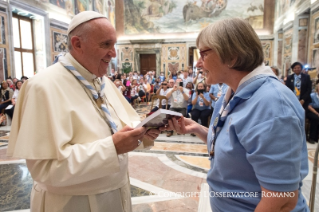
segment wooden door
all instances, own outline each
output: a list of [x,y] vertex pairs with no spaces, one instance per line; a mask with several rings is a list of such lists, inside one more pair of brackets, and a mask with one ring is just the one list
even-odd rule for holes
[[151,70],[156,72],[156,54],[140,54],[140,73],[145,76],[146,72],[151,71]]

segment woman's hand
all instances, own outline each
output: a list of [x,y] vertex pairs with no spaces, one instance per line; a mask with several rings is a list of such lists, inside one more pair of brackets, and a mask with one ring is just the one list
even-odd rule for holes
[[204,96],[201,92],[199,95],[203,100]]
[[186,134],[195,133],[200,126],[199,124],[194,121],[190,119],[184,118],[182,115],[182,117],[178,119],[174,117],[173,118],[168,120],[168,126],[164,127],[162,127],[159,129],[160,131],[171,130],[175,130],[177,133],[182,134]]

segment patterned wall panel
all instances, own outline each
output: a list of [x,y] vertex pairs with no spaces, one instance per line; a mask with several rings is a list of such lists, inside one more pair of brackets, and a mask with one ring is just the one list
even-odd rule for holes
[[52,58],[52,62],[53,62],[57,55],[62,52],[67,52],[67,30],[60,29],[53,27],[50,28],[51,34],[51,46]]
[[308,19],[306,18],[304,18],[299,20],[299,27],[303,27],[298,30],[298,61],[302,63],[302,64],[306,64],[307,62],[307,54],[308,50],[307,46],[308,42]]
[[272,55],[273,41],[271,40],[262,40],[261,42],[263,50],[264,56],[264,61],[265,65],[267,65],[271,66],[272,64],[273,57]]
[[129,73],[127,72],[133,71],[134,67],[134,50],[132,46],[133,45],[127,45],[119,47],[118,63],[118,67],[120,68],[122,72]]
[[4,13],[0,12],[0,24],[1,28],[0,33],[0,79],[1,81],[5,79],[6,77],[11,76],[10,54],[10,48],[8,40],[8,29],[7,22],[8,24],[7,15]]
[[292,44],[293,32],[293,28],[286,30],[283,35],[283,63],[281,68],[285,71],[286,75],[291,73],[286,73],[286,71],[290,68],[292,61],[291,62],[292,52]]
[[[277,53],[278,51],[277,55],[278,53],[277,60],[277,67],[281,69],[282,69],[283,65],[282,67],[283,50],[283,33],[278,33],[278,42]],[[281,73],[283,73],[282,71]]]
[[313,14],[312,14],[311,18],[310,31],[311,32],[309,37],[310,41],[309,40],[310,46],[309,44],[308,59],[308,63],[312,65],[310,66],[313,67],[317,69],[317,73],[319,70],[319,11],[318,11]]
[[176,72],[187,68],[187,51],[186,44],[181,43],[183,44],[163,44],[162,47],[162,54],[161,59],[162,63],[161,66],[161,70],[163,73],[164,71],[166,76],[168,76],[168,71],[172,72]]

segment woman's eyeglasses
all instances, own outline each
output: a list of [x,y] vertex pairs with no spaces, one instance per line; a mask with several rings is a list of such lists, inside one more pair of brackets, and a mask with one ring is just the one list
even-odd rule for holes
[[204,60],[204,59],[206,55],[206,54],[203,53],[213,50],[212,49],[208,49],[206,50],[200,51],[199,53],[202,59],[203,62]]
[[167,84],[163,84],[162,82],[162,85],[167,86]]

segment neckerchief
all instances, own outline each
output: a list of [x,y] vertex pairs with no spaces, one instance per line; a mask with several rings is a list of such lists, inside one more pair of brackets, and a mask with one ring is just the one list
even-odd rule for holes
[[223,103],[221,108],[220,109],[219,114],[220,115],[215,118],[214,123],[212,130],[212,143],[210,151],[210,156],[214,156],[214,148],[217,137],[221,130],[224,125],[225,122],[228,115],[234,108],[237,104],[241,98],[232,96],[234,95],[234,94],[230,87],[229,87],[226,94],[224,100],[223,98]]
[[109,111],[103,98],[105,96],[104,89],[105,85],[106,77],[103,77],[102,80],[101,84],[101,88],[100,92],[96,91],[85,78],[81,76],[81,75],[75,68],[67,59],[65,56],[59,56],[58,59],[59,62],[77,78],[83,85],[91,91],[93,97],[96,101],[97,102],[101,101],[101,108],[105,115],[107,120],[106,120],[109,124],[111,128],[113,134],[117,132],[117,127],[113,120]]

